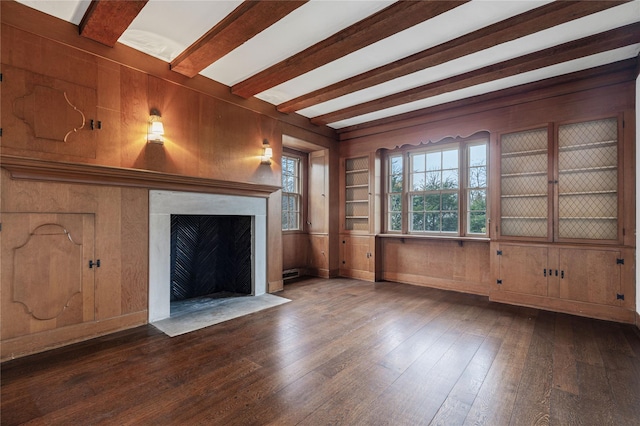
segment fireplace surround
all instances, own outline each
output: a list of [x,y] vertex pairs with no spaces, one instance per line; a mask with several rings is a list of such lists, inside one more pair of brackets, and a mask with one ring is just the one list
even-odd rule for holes
[[150,323],[170,317],[171,273],[170,269],[171,223],[171,215],[223,215],[227,216],[238,215],[251,217],[252,227],[252,296],[265,294],[267,278],[266,265],[266,233],[266,220],[267,202],[266,198],[232,195],[210,194],[172,191],[152,190],[149,194],[149,294],[148,319]]

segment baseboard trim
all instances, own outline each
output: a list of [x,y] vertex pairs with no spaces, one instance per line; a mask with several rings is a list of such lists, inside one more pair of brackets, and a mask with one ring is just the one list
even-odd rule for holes
[[148,319],[148,310],[142,311],[105,320],[82,323],[13,338],[2,341],[0,357],[0,362],[22,357],[76,343],[146,324]]

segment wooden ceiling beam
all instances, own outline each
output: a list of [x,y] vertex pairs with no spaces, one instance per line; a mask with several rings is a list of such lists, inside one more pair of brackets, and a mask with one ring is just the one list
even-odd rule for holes
[[233,86],[232,93],[247,98],[262,92],[365,47],[461,5],[468,0],[461,1],[399,1],[380,11],[304,50]]
[[566,43],[472,71],[374,100],[318,116],[311,119],[312,123],[318,125],[331,123],[347,119],[450,92],[531,71],[564,62],[569,61],[634,44],[640,43],[640,22],[629,25]]
[[245,1],[226,17],[174,59],[169,65],[172,70],[191,78],[220,58],[230,52],[307,2],[309,0],[295,1],[267,1]]
[[131,0],[127,1],[93,0],[82,19],[79,26],[79,31],[80,35],[113,48],[120,37],[146,4],[148,0]]
[[483,28],[450,41],[407,57],[401,60],[385,65],[304,95],[283,103],[277,106],[278,111],[286,113],[297,111],[360,90],[398,78],[482,50],[589,15],[626,2],[626,1],[560,1],[551,3]]

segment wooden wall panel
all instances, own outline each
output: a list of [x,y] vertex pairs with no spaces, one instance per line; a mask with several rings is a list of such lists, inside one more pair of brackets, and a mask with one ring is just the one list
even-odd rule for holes
[[7,320],[3,321],[1,333],[3,340],[94,320],[94,270],[89,270],[88,265],[94,254],[94,231],[95,217],[89,214],[22,213],[4,213],[2,218],[4,227],[1,251],[3,269],[1,286],[2,296],[2,312]]
[[[27,156],[57,161],[83,162],[109,166],[150,170],[167,173],[240,182],[251,182],[272,185],[280,185],[280,158],[282,146],[282,129],[278,120],[212,97],[192,89],[83,52],[14,28],[3,25],[3,64],[9,71],[5,76],[6,89],[10,92],[8,97],[3,96],[2,118],[5,124],[2,154]],[[88,122],[82,133],[73,134],[72,138],[84,137],[82,145],[58,144],[65,149],[58,149],[56,144],[41,142],[27,131],[26,125],[12,113],[12,100],[32,91],[30,87],[36,84],[48,90],[67,91],[71,96],[73,91],[93,93],[92,97],[82,104],[87,120],[100,121],[100,129],[88,130]],[[165,144],[161,145],[147,143],[148,120],[151,109],[157,109],[162,117],[165,130]],[[269,167],[260,165],[260,158],[264,138],[268,140],[274,151],[274,163]],[[38,103],[44,111],[55,112],[57,103],[47,101]],[[33,55],[26,52],[42,52],[48,61],[32,60]],[[297,133],[304,135],[309,132],[299,129]],[[313,139],[324,139],[316,134]]]
[[487,295],[490,274],[489,253],[489,242],[429,240],[413,238],[385,238],[381,238],[381,254],[382,278],[386,280],[448,289],[478,294]]
[[603,116],[634,108],[634,80],[629,80],[598,88],[599,80],[594,78],[590,87],[582,87],[580,91],[554,96],[550,93],[546,98],[520,104],[514,99],[513,104],[489,110],[477,112],[473,110],[451,110],[446,116],[434,121],[427,115],[412,126],[404,127],[395,127],[387,131],[379,131],[367,136],[344,140],[340,145],[341,157],[351,157],[373,152],[381,148],[392,149],[408,144],[413,145],[438,141],[448,137],[466,137],[480,131],[499,132],[506,132],[512,129],[520,129],[538,125],[545,122],[577,120],[582,117],[591,118],[595,116]]
[[[120,306],[122,315],[129,315],[138,312],[146,312],[148,304],[148,261],[149,257],[148,248],[148,227],[149,207],[148,192],[130,188],[122,188],[120,194],[121,204],[120,217],[120,239],[121,243],[120,254],[121,291]],[[145,265],[144,269],[139,265]]]
[[[149,110],[147,99],[148,85],[148,75],[123,66],[120,70],[120,113],[119,120],[116,125],[119,129],[118,133],[120,138],[114,141],[104,140],[104,143],[110,143],[116,146],[120,153],[118,163],[108,163],[104,165],[124,167],[132,167],[136,164],[145,164],[149,161],[146,157],[162,150],[158,145],[148,146],[147,137]],[[104,129],[114,127],[114,123],[104,122],[102,124]],[[98,156],[98,160],[102,165],[102,157]],[[102,96],[99,91],[98,96]]]
[[[13,310],[16,306],[4,306],[2,312],[2,326],[11,324],[11,330],[2,328],[1,358],[23,355],[109,332],[146,323],[147,314],[148,282],[148,191],[140,188],[124,188],[44,182],[17,181],[10,178],[9,173],[3,170],[1,178],[1,197],[2,215],[19,217],[25,220],[30,229],[44,222],[60,223],[64,217],[91,216],[94,226],[89,228],[83,225],[82,238],[93,242],[92,259],[101,259],[101,268],[82,269],[93,276],[89,290],[82,292],[83,302],[79,310],[70,309],[58,318],[44,321],[21,321]],[[4,304],[7,291],[5,278],[7,269],[3,268],[2,290]],[[11,233],[14,225],[7,221],[3,226],[3,236]],[[5,237],[1,242],[3,251],[12,242]],[[33,258],[34,268],[39,260]]]
[[283,290],[283,280],[282,273],[283,269],[282,238],[282,226],[281,211],[282,195],[280,190],[271,194],[268,199],[267,210],[267,292],[271,293]]
[[[14,3],[2,2],[2,68],[19,70],[14,79],[8,72],[3,82],[2,121],[4,125],[2,155],[64,163],[70,167],[99,166],[113,167],[117,176],[131,169],[165,173],[170,181],[188,182],[179,189],[215,192],[218,184],[222,193],[233,193],[254,185],[280,187],[283,131],[327,149],[333,160],[337,162],[337,142],[333,130],[312,125],[302,116],[281,114],[263,101],[236,99],[226,88],[203,77],[185,79],[170,71],[165,63],[121,45],[111,50],[78,36],[77,28]],[[25,336],[22,340],[3,341],[2,357],[32,352],[146,322],[148,297],[148,190],[135,179],[109,186],[11,180],[7,171],[2,171],[2,210],[6,212],[60,213],[79,212],[95,214],[96,257],[101,258],[101,268],[95,272],[95,318],[100,321],[71,325]],[[13,112],[5,92],[26,92],[28,78],[35,79],[44,87],[89,92],[95,129],[89,133],[92,143],[49,150],[25,130],[23,122],[7,115]],[[268,292],[282,290],[282,246],[280,193],[276,192],[268,198]],[[158,109],[164,121],[166,143],[162,145],[147,144],[148,117],[152,108]],[[266,138],[273,149],[274,157],[272,166],[260,165],[261,146]],[[44,111],[55,112],[55,102],[38,103]],[[164,189],[164,180],[153,178],[154,189]],[[86,182],[83,176],[74,175],[70,181]],[[255,196],[265,196],[265,191],[255,191]]]
[[296,232],[294,233],[283,233],[282,237],[283,249],[283,270],[295,269],[296,268],[301,269],[304,274],[307,267],[309,241],[309,237],[308,233]]
[[309,237],[309,244],[307,268],[308,268],[309,274],[325,278],[329,278],[331,274],[329,262],[329,242],[330,240],[328,235],[312,234]]

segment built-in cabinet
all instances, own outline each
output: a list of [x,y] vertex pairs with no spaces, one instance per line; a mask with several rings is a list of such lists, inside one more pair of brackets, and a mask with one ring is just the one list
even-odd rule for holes
[[502,134],[496,149],[498,153],[500,193],[498,238],[538,241],[577,242],[591,241],[613,243],[619,242],[622,237],[619,216],[619,188],[621,184],[618,168],[622,151],[619,147],[618,131],[619,117],[609,117],[603,119],[552,125],[517,132]]
[[340,267],[339,272],[341,276],[373,281],[375,280],[375,237],[366,235],[350,235],[344,234],[340,236]]
[[376,223],[383,219],[384,209],[379,208],[376,195],[384,181],[375,170],[375,153],[344,158],[342,170],[342,221],[340,271],[342,276],[373,280],[382,279],[488,295],[490,300],[625,322],[635,322],[635,247],[628,232],[635,232],[633,184],[634,174],[625,156],[633,154],[632,135],[624,125],[625,113],[605,114],[588,119],[551,121],[514,130],[492,132],[489,192],[490,238],[483,239],[432,237],[417,235],[381,235]]
[[[5,168],[13,169],[13,176],[21,174],[7,157],[3,157],[1,204],[2,231],[0,235],[0,261],[2,268],[0,283],[1,334],[0,358],[4,360],[143,324],[147,321],[148,288],[148,193],[146,189],[14,179]],[[44,163],[27,167],[39,173],[44,169]],[[104,174],[97,174],[96,179],[104,179]]]
[[307,217],[308,247],[306,263],[307,272],[312,275],[326,278],[330,277],[329,250],[329,219],[328,215],[329,207],[329,150],[317,150],[309,153],[308,194],[308,212]]
[[339,274],[344,276],[374,281],[376,276],[375,272],[375,245],[376,221],[373,215],[377,214],[375,190],[376,174],[376,158],[372,155],[367,155],[344,159],[341,163],[341,203],[343,207],[341,215],[340,256]]
[[632,283],[634,256],[632,249],[609,247],[585,247],[561,245],[495,242],[491,244],[492,274],[495,278],[490,295],[492,300],[541,307],[546,307],[565,312],[628,322],[633,321],[634,293]]
[[577,122],[557,123],[500,135],[494,158],[499,165],[499,192],[497,237],[491,245],[493,287],[490,293],[491,299],[540,307],[552,307],[557,310],[631,322],[633,318],[634,294],[632,273],[634,261],[633,252],[623,246],[623,150],[621,117],[613,116]]
[[343,226],[345,231],[356,231],[369,232],[370,203],[371,190],[369,186],[370,178],[369,174],[370,170],[370,162],[368,156],[363,156],[344,160],[344,186],[345,190],[344,211],[344,222]]

